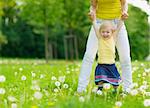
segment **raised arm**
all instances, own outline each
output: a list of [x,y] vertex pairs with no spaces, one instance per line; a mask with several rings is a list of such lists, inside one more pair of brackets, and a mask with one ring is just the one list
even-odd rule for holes
[[123,20],[120,20],[117,25],[117,27],[115,31],[114,30],[113,34],[114,37],[115,39],[118,34],[120,30],[123,25]]
[[91,0],[90,12],[88,14],[90,18],[92,21],[96,19],[96,12],[97,4],[97,0]]
[[99,30],[96,26],[95,21],[92,22],[94,30],[98,39],[100,38],[100,35]]
[[127,19],[129,15],[128,14],[128,5],[127,0],[120,0],[121,4],[122,15],[121,16],[122,20],[126,20]]

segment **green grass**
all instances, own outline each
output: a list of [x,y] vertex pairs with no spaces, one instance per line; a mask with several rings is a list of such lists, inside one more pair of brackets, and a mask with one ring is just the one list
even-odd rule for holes
[[[120,85],[119,92],[115,96],[111,91],[112,87],[109,91],[104,90],[102,95],[98,95],[92,92],[93,88],[96,87],[94,83],[94,69],[97,63],[94,63],[90,82],[87,88],[87,92],[81,94],[77,94],[76,92],[81,61],[77,61],[73,62],[69,61],[62,61],[64,60],[59,61],[55,60],[56,61],[49,61],[49,64],[45,64],[43,60],[38,60],[14,59],[0,59],[0,75],[4,75],[6,78],[6,82],[0,82],[0,88],[5,88],[5,94],[0,94],[0,108],[11,108],[12,103],[17,104],[18,108],[101,108],[120,108],[115,106],[115,101],[120,101],[122,104],[121,108],[144,108],[144,99],[150,99],[150,96],[142,93],[139,89],[143,85],[143,82],[148,84],[144,84],[148,87],[143,92],[150,92],[150,62],[144,62],[136,61],[132,62],[133,72],[133,81],[139,85],[133,89],[138,90],[138,94],[133,97],[130,93],[123,97],[121,87]],[[65,76],[65,81],[61,83],[59,87],[56,86],[55,83],[59,78],[61,76]],[[33,95],[37,92],[43,95],[39,100]],[[16,99],[14,100],[7,99],[12,95]],[[21,80],[22,75],[26,77],[26,80]],[[64,83],[70,87],[66,88],[63,88]],[[57,80],[52,80],[52,76],[56,76]],[[119,63],[116,63],[119,70],[121,69]],[[59,91],[54,93],[54,89]]]

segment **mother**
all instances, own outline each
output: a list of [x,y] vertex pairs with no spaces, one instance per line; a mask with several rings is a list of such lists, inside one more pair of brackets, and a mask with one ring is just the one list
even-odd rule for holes
[[[128,13],[127,12],[128,8],[126,0],[91,0],[91,5],[89,15],[92,21],[96,19],[96,22],[98,26],[100,25],[102,21],[107,20],[112,21],[116,26],[119,21],[120,17],[121,18],[125,21],[128,17]],[[85,91],[88,84],[89,83],[90,75],[92,69],[92,65],[94,61],[98,48],[98,40],[95,34],[93,27],[91,27],[86,47],[86,51],[83,59],[79,77],[77,92],[81,92]],[[126,91],[128,87],[129,88],[132,83],[131,61],[130,56],[130,48],[129,44],[128,37],[125,25],[123,25],[119,32],[118,36],[117,37],[116,44],[117,50],[119,54],[120,63],[121,63],[122,74],[123,86],[123,90]]]

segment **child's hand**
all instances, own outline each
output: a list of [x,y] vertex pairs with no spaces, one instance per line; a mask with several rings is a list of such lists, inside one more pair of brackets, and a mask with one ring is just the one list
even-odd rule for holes
[[121,17],[122,20],[126,20],[128,17],[129,16],[127,12],[123,11]]
[[96,11],[94,9],[90,9],[90,13],[89,11],[88,15],[91,21],[92,19],[92,21],[96,20]]

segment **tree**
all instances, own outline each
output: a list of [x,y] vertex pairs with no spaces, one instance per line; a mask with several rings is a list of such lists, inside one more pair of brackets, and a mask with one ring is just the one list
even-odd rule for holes
[[62,4],[61,0],[58,1],[54,0],[22,0],[23,4],[22,3],[22,8],[21,15],[23,19],[27,20],[30,25],[34,26],[34,31],[37,33],[44,35],[45,39],[45,54],[46,62],[48,62],[48,46],[49,30],[51,26],[52,28],[55,24],[57,20],[58,22],[60,19],[61,14],[63,10],[62,9]]

